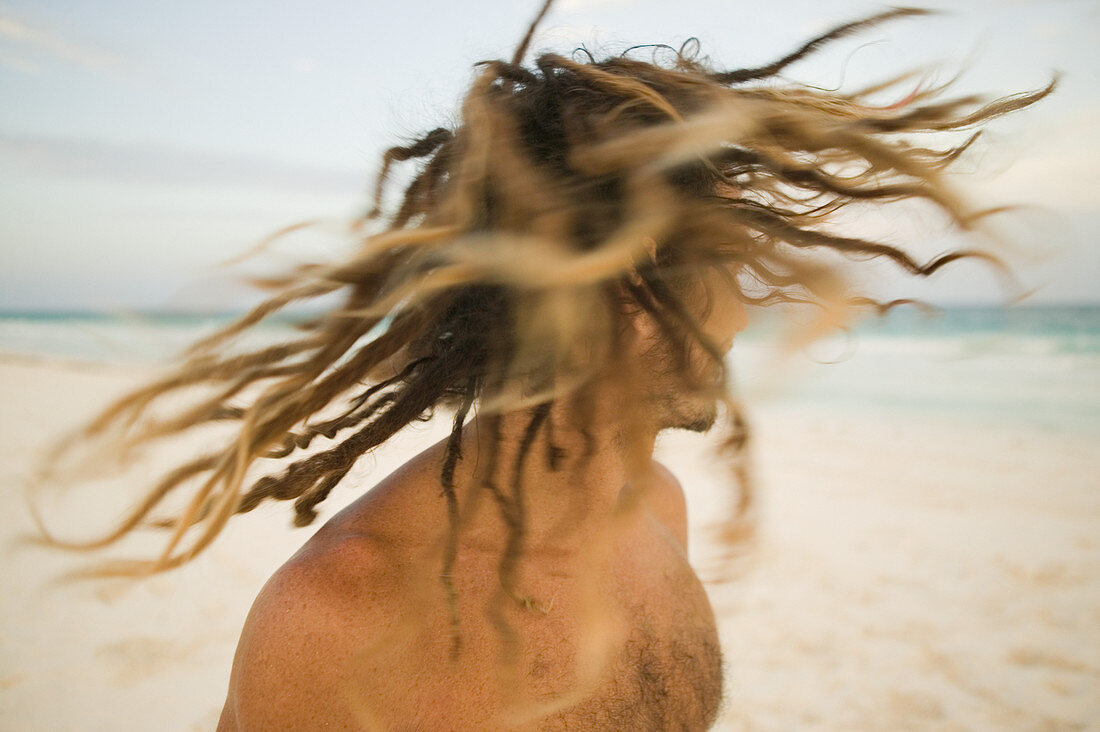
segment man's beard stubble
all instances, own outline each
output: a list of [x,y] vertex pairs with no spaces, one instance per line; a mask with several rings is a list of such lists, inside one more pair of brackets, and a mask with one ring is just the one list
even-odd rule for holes
[[662,412],[662,429],[680,429],[702,434],[710,431],[716,423],[718,415],[717,401],[700,396],[677,396],[669,394]]
[[[721,393],[725,374],[720,366],[710,363],[700,366],[697,360],[696,365],[702,373],[694,385],[689,385],[684,375],[673,370],[670,365],[673,361],[672,353],[655,348],[644,355],[654,365],[649,401],[656,413],[656,420],[659,430],[679,429],[701,434],[709,432],[716,424],[719,412],[717,393]],[[700,362],[706,359],[700,354],[695,354]]]

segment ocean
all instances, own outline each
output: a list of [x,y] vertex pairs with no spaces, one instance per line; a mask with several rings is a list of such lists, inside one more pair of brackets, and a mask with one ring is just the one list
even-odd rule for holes
[[[849,413],[903,413],[993,424],[1022,425],[1049,430],[1100,432],[1100,306],[1032,306],[1011,308],[951,307],[932,317],[914,309],[898,308],[879,318],[869,318],[847,332],[830,337],[777,363],[776,358],[779,331],[774,320],[754,326],[739,336],[730,357],[735,380],[749,408],[759,404],[782,409],[823,409]],[[164,360],[230,319],[223,315],[147,314],[126,316],[78,313],[0,313],[0,354],[101,363],[150,364]],[[278,341],[291,335],[287,322],[262,325],[251,337],[254,345]]]

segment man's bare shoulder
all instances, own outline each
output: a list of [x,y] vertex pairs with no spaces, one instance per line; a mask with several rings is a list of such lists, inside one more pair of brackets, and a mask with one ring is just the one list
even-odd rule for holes
[[[387,543],[374,536],[343,531],[327,531],[325,527],[269,579],[255,601],[244,626],[233,665],[229,693],[219,730],[282,729],[314,729],[322,726],[358,728],[349,705],[339,703],[352,689],[352,671],[356,655],[392,635],[407,599],[406,565]],[[323,705],[317,705],[318,698],[329,700]]]
[[282,618],[305,613],[311,624],[341,622],[350,608],[365,611],[388,607],[399,600],[400,588],[408,581],[404,575],[407,563],[398,548],[388,539],[372,534],[325,527],[272,576],[257,598],[253,611]]

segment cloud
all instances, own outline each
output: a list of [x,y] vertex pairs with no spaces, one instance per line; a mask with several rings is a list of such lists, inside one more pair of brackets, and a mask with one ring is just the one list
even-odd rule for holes
[[1100,171],[1095,162],[1100,154],[1100,145],[1096,144],[1094,131],[1100,123],[1100,108],[1084,109],[1072,115],[1051,118],[1043,125],[1042,132],[1016,144],[1015,160],[991,179],[982,182],[982,200],[1002,203],[1008,200],[1036,203],[1069,212],[1095,211],[1100,205]]
[[0,134],[0,165],[10,177],[14,174],[57,176],[63,178],[92,179],[144,185],[166,185],[325,193],[343,193],[363,190],[367,180],[367,173],[290,163],[254,156],[199,152],[152,145],[115,144],[95,141]]
[[37,75],[41,73],[42,69],[41,65],[21,54],[12,52],[6,49],[0,48],[0,65],[29,75]]
[[56,30],[15,18],[7,14],[0,14],[0,53],[0,63],[19,70],[33,72],[39,68],[33,60],[27,58],[27,52],[84,69],[98,71],[115,71],[130,67],[130,62],[121,55],[90,43],[74,41]]

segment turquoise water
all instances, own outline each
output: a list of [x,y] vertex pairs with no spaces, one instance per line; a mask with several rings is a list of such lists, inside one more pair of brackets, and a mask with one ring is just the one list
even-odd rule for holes
[[[736,378],[750,403],[759,402],[790,408],[824,409],[866,413],[906,413],[999,423],[1025,423],[1039,428],[1100,431],[1100,306],[1052,307],[1010,308],[956,307],[931,318],[914,309],[899,308],[883,317],[864,321],[848,334],[829,337],[786,362],[790,368],[778,385],[773,377],[776,323],[756,325],[740,336],[731,357]],[[150,314],[126,316],[79,313],[0,313],[0,353],[112,363],[149,363],[167,358],[230,319],[227,315]],[[291,335],[286,322],[262,326],[251,338],[253,344],[274,342]]]
[[[867,320],[846,335],[831,336],[793,359],[795,376],[785,379],[781,391],[767,390],[763,396],[780,405],[878,413],[897,412],[997,424],[1002,423],[1023,424],[1044,429],[1100,431],[1100,307],[1070,307],[988,308],[972,307],[951,308],[931,317],[912,309],[896,309],[883,318]],[[766,379],[773,354],[774,327],[747,333],[733,359],[750,403]]]
[[[99,363],[154,363],[169,358],[183,350],[197,339],[210,334],[234,319],[231,314],[190,314],[162,313],[114,314],[79,312],[0,312],[0,353],[37,357],[48,357]],[[263,323],[252,337],[254,341],[265,342],[290,337],[292,331],[286,322]]]

